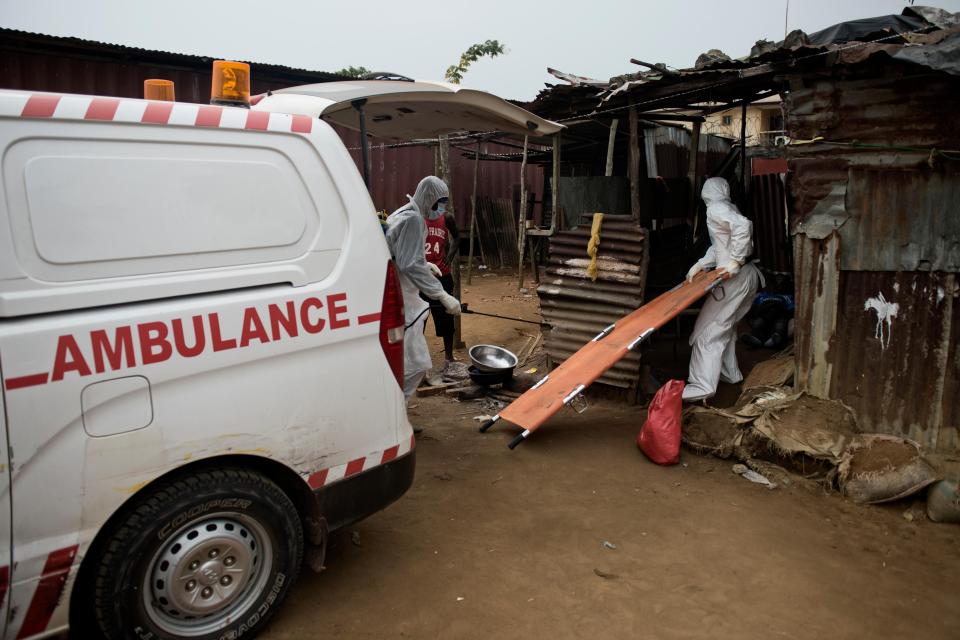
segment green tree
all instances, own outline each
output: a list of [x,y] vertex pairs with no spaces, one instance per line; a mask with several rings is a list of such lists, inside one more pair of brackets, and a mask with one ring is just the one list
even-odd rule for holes
[[496,40],[486,40],[485,42],[473,45],[466,50],[461,56],[458,64],[451,66],[446,70],[445,79],[454,84],[460,84],[464,75],[472,63],[485,56],[492,58],[506,53],[505,45],[501,44]]
[[362,66],[356,67],[350,66],[334,72],[339,75],[346,76],[354,78],[359,78],[370,73],[370,70]]

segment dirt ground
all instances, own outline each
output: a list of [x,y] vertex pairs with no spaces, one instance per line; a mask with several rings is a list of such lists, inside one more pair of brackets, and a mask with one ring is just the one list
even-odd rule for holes
[[[646,460],[634,444],[645,411],[620,403],[593,400],[587,413],[562,412],[513,452],[505,448],[516,429],[502,424],[481,435],[473,417],[483,412],[475,403],[432,397],[414,399],[410,420],[426,428],[417,443],[417,477],[409,493],[388,509],[336,535],[324,574],[305,573],[264,636],[270,640],[319,638],[532,638],[960,638],[960,526],[904,519],[910,503],[862,507],[797,481],[771,491],[731,473],[731,462],[682,452],[682,465],[659,467]],[[536,296],[517,293],[515,279],[476,276],[462,298],[477,310],[537,319]],[[492,342],[517,349],[535,326],[470,316],[463,319],[466,344]],[[654,373],[685,371],[687,349],[674,361],[671,338],[654,343]],[[740,390],[726,384],[717,403],[732,402]],[[432,338],[435,364],[443,361],[439,342]],[[746,364],[771,354],[744,353]]]

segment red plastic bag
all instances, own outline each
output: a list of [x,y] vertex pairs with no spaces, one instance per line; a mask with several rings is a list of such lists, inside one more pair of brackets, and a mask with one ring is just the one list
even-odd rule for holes
[[637,438],[637,444],[646,456],[652,461],[661,465],[677,464],[680,460],[682,397],[684,382],[680,380],[670,380],[658,390],[649,406],[647,418]]

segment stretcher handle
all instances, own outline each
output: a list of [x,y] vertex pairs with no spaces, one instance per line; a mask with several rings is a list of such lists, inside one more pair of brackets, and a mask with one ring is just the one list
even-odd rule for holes
[[524,431],[519,434],[513,439],[508,444],[508,448],[512,450],[522,442],[529,436],[531,432],[529,429],[525,429]]
[[500,416],[494,416],[493,418],[489,419],[480,425],[479,430],[480,433],[484,433],[491,427],[496,423]]

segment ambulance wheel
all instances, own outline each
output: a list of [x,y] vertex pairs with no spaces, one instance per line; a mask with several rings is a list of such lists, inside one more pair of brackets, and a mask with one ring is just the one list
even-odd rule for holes
[[236,468],[196,472],[161,486],[145,495],[109,534],[93,573],[93,611],[98,631],[111,640],[130,638],[199,639],[253,637],[276,611],[299,573],[304,547],[302,526],[290,497],[264,475]]

